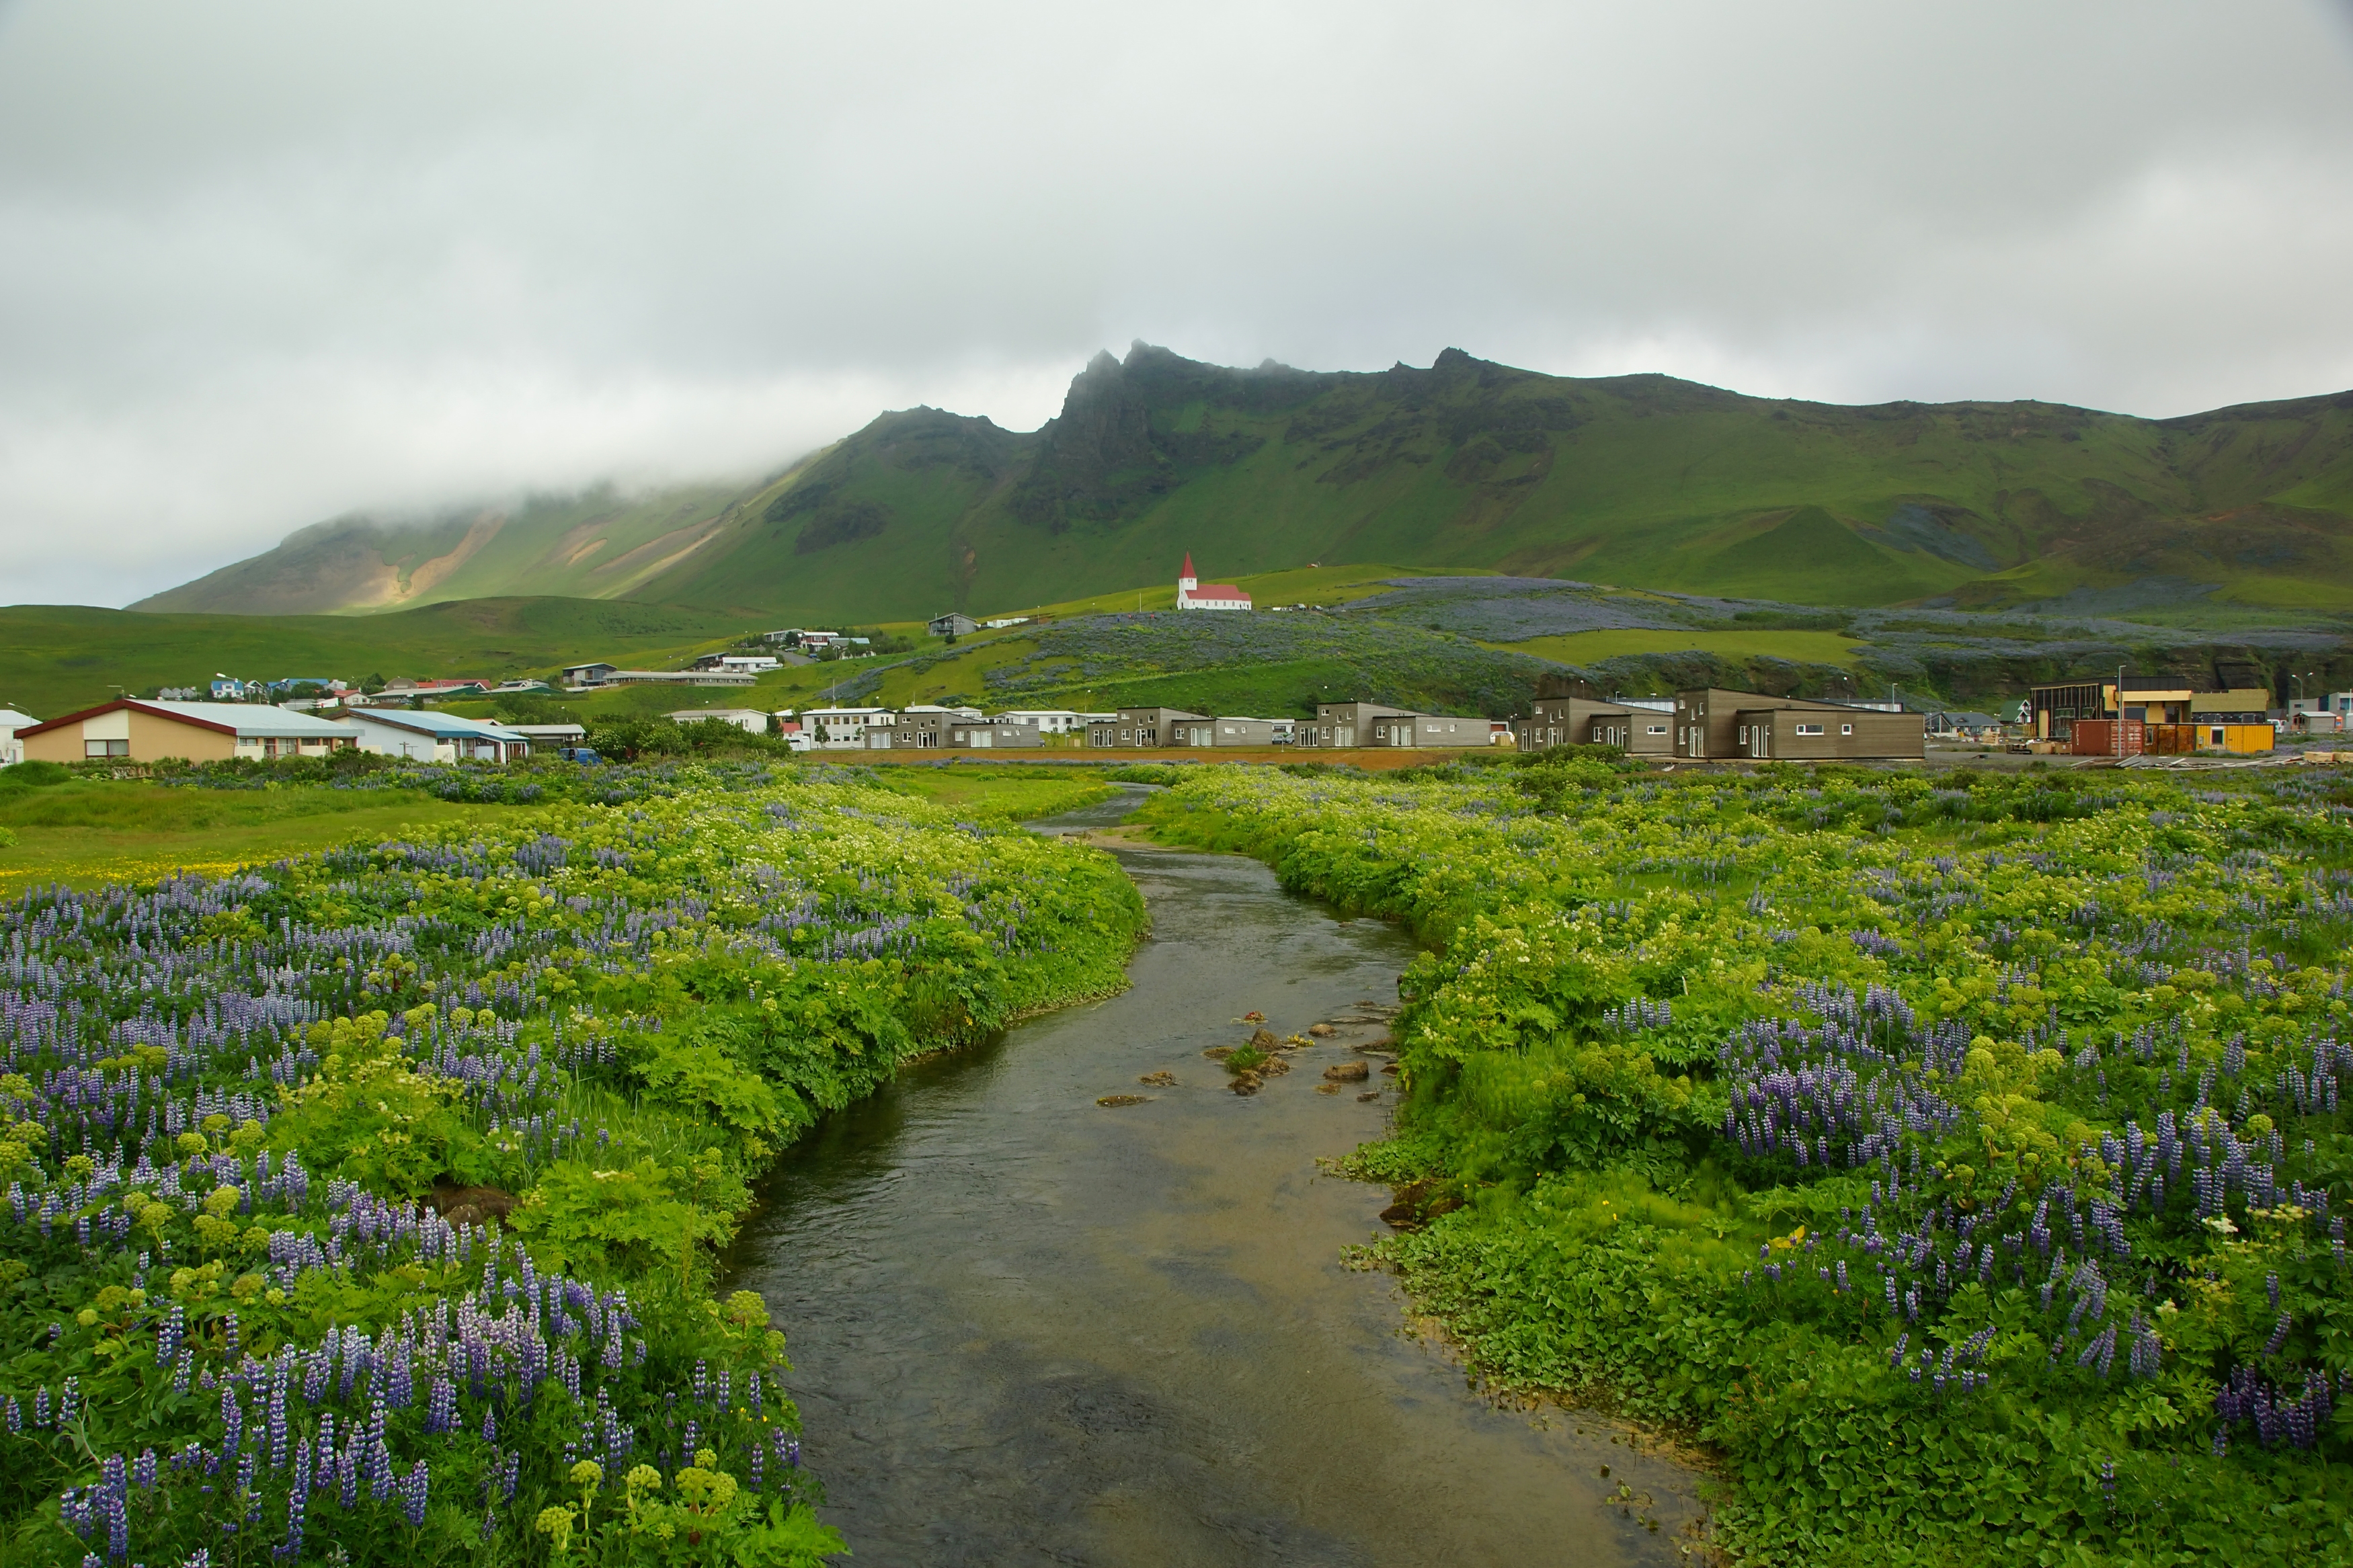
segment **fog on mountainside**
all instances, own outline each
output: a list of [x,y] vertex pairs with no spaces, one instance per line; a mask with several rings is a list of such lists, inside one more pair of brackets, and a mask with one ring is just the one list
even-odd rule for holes
[[1408,562],[1807,603],[2121,612],[2180,605],[2316,609],[2344,603],[2353,586],[2353,392],[2156,421],[2037,402],[1848,406],[1753,397],[1661,375],[1557,378],[1445,352],[1432,366],[1365,374],[1215,367],[1138,342],[1124,360],[1100,354],[1072,381],[1060,416],[1030,434],[926,407],[893,413],[768,480],[625,494],[613,489],[451,510],[406,526],[353,517],[302,529],[274,550],[141,602],[134,609],[289,614],[380,610],[479,596],[543,595],[646,601],[782,616],[885,620],[1047,604],[1163,580],[1188,550],[1219,577],[1341,562]]

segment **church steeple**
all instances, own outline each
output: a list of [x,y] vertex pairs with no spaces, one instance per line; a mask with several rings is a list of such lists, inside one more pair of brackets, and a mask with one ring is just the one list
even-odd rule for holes
[[1198,584],[1188,550],[1185,556],[1176,586],[1176,607],[1183,608],[1187,606],[1190,596]]

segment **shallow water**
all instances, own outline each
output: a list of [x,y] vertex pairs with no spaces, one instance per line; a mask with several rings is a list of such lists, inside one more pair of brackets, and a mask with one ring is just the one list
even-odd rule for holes
[[[1026,1022],[991,1046],[912,1067],[874,1099],[828,1119],[787,1155],[735,1249],[740,1284],[758,1289],[790,1336],[791,1387],[807,1423],[806,1452],[860,1565],[1063,1563],[1116,1565],[1609,1564],[1681,1561],[1677,1531],[1695,1512],[1688,1473],[1612,1443],[1599,1422],[1497,1410],[1469,1391],[1461,1370],[1404,1331],[1401,1294],[1386,1276],[1345,1268],[1341,1249],[1380,1234],[1385,1189],[1320,1175],[1314,1163],[1382,1133],[1390,1096],[1359,1101],[1383,1078],[1318,1094],[1323,1068],[1385,1031],[1360,1026],[1304,1051],[1256,1098],[1236,1097],[1204,1048],[1244,1040],[1253,1008],[1281,1035],[1394,997],[1411,944],[1378,922],[1347,922],[1281,890],[1264,867],[1240,858],[1121,850],[1155,922],[1121,996]],[[1112,822],[1134,804],[1124,799],[1036,826],[1051,831]],[[1614,1497],[1620,1480],[1654,1498],[1655,1533]],[[1147,1103],[1106,1110],[1097,1096],[1150,1095]],[[1139,1086],[1139,1076],[1165,1068],[1176,1088]]]

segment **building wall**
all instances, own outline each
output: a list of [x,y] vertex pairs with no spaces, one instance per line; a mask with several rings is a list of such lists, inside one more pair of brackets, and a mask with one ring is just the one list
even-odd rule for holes
[[1514,724],[1514,741],[1521,750],[1540,751],[1558,746],[1590,744],[1614,745],[1637,755],[1671,755],[1673,752],[1673,719],[1669,715],[1586,698],[1541,698],[1533,705],[1531,716]]
[[1370,739],[1371,745],[1412,748],[1476,747],[1488,744],[1492,731],[1487,720],[1424,715],[1397,715],[1372,721]]
[[1245,718],[1221,718],[1215,721],[1215,744],[1221,746],[1266,746],[1273,744],[1274,727],[1273,721]]
[[1374,720],[1397,714],[1401,710],[1368,702],[1319,704],[1315,721],[1294,725],[1293,743],[1304,746],[1331,747],[1358,747],[1371,745]]
[[1626,710],[1623,717],[1596,716],[1588,721],[1587,735],[1589,743],[1616,745],[1634,756],[1672,756],[1674,715],[1637,709]]
[[75,763],[86,760],[85,740],[128,740],[127,762],[152,762],[169,757],[198,761],[227,760],[238,754],[235,736],[155,714],[125,709],[23,739],[24,759]]
[[[1735,716],[1735,742],[1740,756],[1754,760],[1819,761],[1920,760],[1925,756],[1925,723],[1921,715],[1832,709],[1795,708],[1738,710]],[[1822,731],[1819,735],[1799,732],[1814,727]]]

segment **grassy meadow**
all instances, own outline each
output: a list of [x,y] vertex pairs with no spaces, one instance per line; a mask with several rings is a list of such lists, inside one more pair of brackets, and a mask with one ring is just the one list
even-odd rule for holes
[[2340,1099],[2353,978],[2353,791],[2334,769],[2184,776],[1763,768],[1740,778],[1631,772],[1609,754],[1553,753],[1496,768],[1442,767],[1377,781],[1216,767],[1189,772],[1140,814],[1163,842],[1258,855],[1293,889],[1404,924],[1430,946],[1400,980],[1396,1133],[1355,1152],[1345,1170],[1392,1186],[1398,1228],[1361,1258],[1393,1269],[1491,1387],[1617,1413],[1696,1447],[1717,1467],[1714,1545],[1756,1568],[2353,1564],[2353,1512],[2339,1468],[2353,1456],[2353,1278],[2342,1211],[2353,1198],[2353,1106]]
[[[1000,794],[902,778],[886,790],[845,769],[722,762],[596,774],[607,805],[571,798],[403,826],[251,869],[80,894],[38,887],[0,896],[0,1034],[11,1068],[0,1103],[0,1163],[13,1203],[0,1268],[0,1561],[39,1568],[111,1562],[364,1564],[816,1567],[846,1551],[802,1458],[783,1325],[754,1292],[721,1293],[721,1258],[779,1147],[889,1079],[902,1060],[979,1039],[1021,1014],[1118,989],[1144,910],[1109,857],[1005,825],[1086,786],[1016,778]],[[159,805],[172,793],[46,784],[43,806],[12,803],[33,832],[121,826],[127,804],[158,805],[157,839],[364,817],[216,769],[234,802]]]

